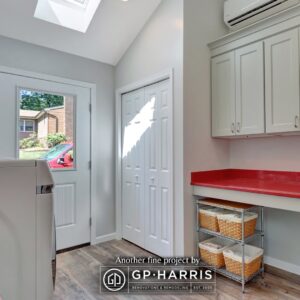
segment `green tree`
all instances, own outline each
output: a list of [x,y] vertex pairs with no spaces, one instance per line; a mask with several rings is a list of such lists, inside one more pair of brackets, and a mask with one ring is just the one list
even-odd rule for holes
[[21,93],[21,99],[20,108],[24,110],[29,110],[40,111],[44,109],[53,107],[62,106],[64,105],[64,98],[63,96],[47,94],[48,93],[31,92],[33,91],[22,90]]

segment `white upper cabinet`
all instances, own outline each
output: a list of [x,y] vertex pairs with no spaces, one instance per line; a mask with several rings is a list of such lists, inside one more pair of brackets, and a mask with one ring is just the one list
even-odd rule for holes
[[222,137],[235,135],[235,61],[234,52],[230,52],[219,56],[212,59],[212,135],[215,137]]
[[263,42],[259,42],[216,57],[212,59],[212,133],[213,137],[227,137],[239,135],[260,134],[265,133],[264,100],[264,69],[263,46]]
[[266,92],[266,129],[267,133],[291,132],[299,130],[300,97],[299,90],[299,38],[298,29],[294,29],[280,34],[279,34],[265,40],[265,44]]
[[236,135],[261,134],[265,133],[265,127],[264,96],[264,59],[263,42],[259,42],[257,43],[246,46],[235,51],[236,81]]
[[[246,35],[239,34],[241,39],[234,39],[229,34],[220,45],[220,41],[216,41],[214,48],[211,47],[213,56],[212,61],[212,137],[224,137],[294,133],[300,134],[300,18],[299,14],[299,27],[294,28],[295,24],[288,21],[279,25]],[[284,28],[291,25],[290,29]]]

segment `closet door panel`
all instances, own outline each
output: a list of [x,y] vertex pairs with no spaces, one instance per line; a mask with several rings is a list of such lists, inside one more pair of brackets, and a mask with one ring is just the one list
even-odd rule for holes
[[145,153],[145,180],[146,190],[145,217],[145,225],[146,239],[145,243],[146,249],[158,255],[163,256],[171,255],[171,227],[170,212],[172,208],[170,187],[172,186],[171,181],[172,176],[171,171],[171,156],[170,152],[172,148],[172,131],[170,121],[171,120],[172,106],[169,88],[169,81],[165,81],[160,83],[150,86],[145,89],[146,106],[149,105],[149,114],[148,112],[149,127],[146,132]]
[[123,138],[122,145],[122,203],[123,237],[149,251],[161,256],[172,256],[172,227],[171,220],[172,198],[172,107],[169,79],[134,92],[123,95],[122,100],[122,134]]
[[123,95],[122,100],[122,217],[123,237],[128,240],[144,248],[144,198],[144,175],[145,171],[144,167],[145,155],[145,147],[144,136],[141,130],[144,121],[142,114],[145,100],[144,89],[142,89]]

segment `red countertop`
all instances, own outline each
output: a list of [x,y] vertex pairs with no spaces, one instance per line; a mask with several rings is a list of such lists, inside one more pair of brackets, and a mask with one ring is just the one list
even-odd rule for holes
[[265,171],[256,170],[227,169],[223,170],[196,172],[191,173],[191,185],[196,186],[210,187],[215,188],[247,192],[272,195],[284,197],[296,198],[300,198],[300,172]]

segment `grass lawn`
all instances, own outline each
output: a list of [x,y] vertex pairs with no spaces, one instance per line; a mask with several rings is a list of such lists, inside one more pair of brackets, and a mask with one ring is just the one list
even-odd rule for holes
[[19,155],[20,159],[34,160],[37,159],[41,158],[47,151],[33,151],[29,152],[29,151],[20,150]]

